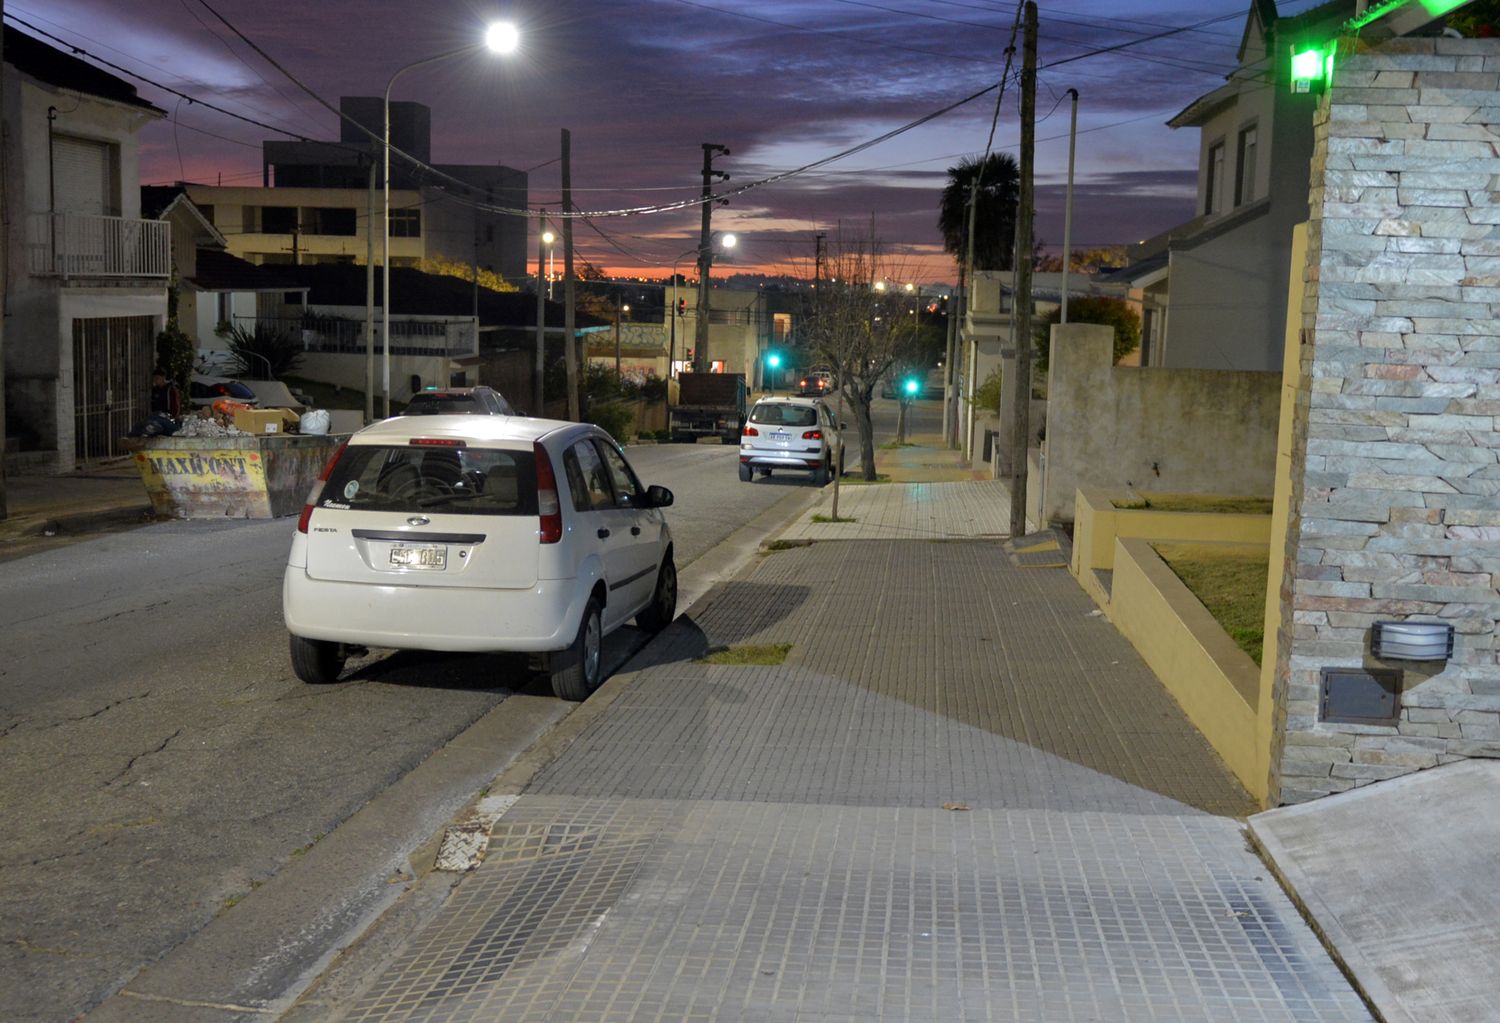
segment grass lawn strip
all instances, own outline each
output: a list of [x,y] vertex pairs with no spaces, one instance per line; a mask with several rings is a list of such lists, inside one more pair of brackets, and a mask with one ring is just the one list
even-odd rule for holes
[[774,666],[783,664],[792,644],[760,644],[733,646],[713,651],[700,658],[701,663],[721,665],[752,666]]
[[1161,557],[1241,649],[1259,665],[1262,657],[1264,619],[1267,594],[1268,554],[1263,548],[1227,547],[1201,544],[1160,543],[1153,546]]

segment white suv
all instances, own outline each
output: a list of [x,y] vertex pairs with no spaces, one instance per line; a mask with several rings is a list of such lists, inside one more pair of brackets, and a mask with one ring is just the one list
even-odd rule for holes
[[767,397],[759,400],[752,409],[741,434],[739,477],[742,481],[752,481],[756,472],[768,477],[776,469],[809,472],[818,486],[826,485],[832,473],[843,474],[844,448],[840,428],[826,402],[819,399],[796,397]]
[[441,415],[391,418],[358,432],[330,458],[299,519],[284,577],[283,603],[293,666],[299,678],[312,683],[336,681],[350,649],[371,646],[447,651],[517,651],[545,655],[554,693],[565,699],[583,699],[599,684],[601,638],[631,619],[650,633],[666,628],[675,615],[677,587],[671,535],[662,512],[674,499],[663,486],[643,487],[615,442],[597,426],[506,416]]

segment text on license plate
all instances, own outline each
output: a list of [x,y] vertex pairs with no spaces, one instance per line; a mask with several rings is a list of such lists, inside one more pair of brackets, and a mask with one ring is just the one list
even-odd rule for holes
[[442,570],[446,568],[447,547],[443,545],[413,545],[409,546],[395,546],[390,549],[390,565],[411,569]]

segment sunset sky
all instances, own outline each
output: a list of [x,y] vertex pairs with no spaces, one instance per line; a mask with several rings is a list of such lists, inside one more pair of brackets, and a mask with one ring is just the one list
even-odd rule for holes
[[[495,4],[458,0],[210,1],[214,8],[320,96],[378,95],[399,66],[475,41],[487,22],[504,17],[520,25],[521,49],[513,56],[465,55],[408,72],[392,95],[432,106],[434,162],[503,164],[531,171],[531,206],[558,202],[558,129],[572,130],[575,204],[589,211],[671,202],[698,193],[702,142],[723,143],[733,154],[717,162],[736,186],[818,160],[936,111],[999,80],[1017,4],[979,0],[543,0]],[[1070,87],[1081,92],[1073,241],[1079,248],[1133,242],[1191,217],[1198,133],[1166,129],[1163,122],[1232,71],[1249,0],[1052,0],[1040,3],[1036,233],[1052,246],[1061,243]],[[926,283],[952,280],[954,273],[936,230],[936,207],[949,165],[984,150],[995,106],[993,92],[921,127],[828,166],[750,191],[715,210],[714,226],[741,236],[734,270],[796,270],[810,265],[814,233],[875,219],[878,236]],[[4,12],[123,67],[294,133],[336,140],[337,120],[236,38],[197,0],[8,0]],[[141,182],[260,183],[260,141],[285,136],[210,111],[137,81],[141,93],[173,116],[143,131]],[[613,271],[663,276],[680,253],[696,244],[699,213],[695,209],[594,222],[610,241],[584,225],[575,234],[581,256]],[[1019,88],[1006,86],[994,148],[1016,152]],[[1108,54],[1067,58],[1214,19],[1201,27]],[[1281,3],[1282,14],[1295,14],[1313,3]]]

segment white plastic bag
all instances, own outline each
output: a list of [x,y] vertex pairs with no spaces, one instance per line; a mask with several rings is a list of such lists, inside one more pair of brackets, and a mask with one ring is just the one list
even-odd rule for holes
[[325,435],[329,432],[330,420],[329,414],[326,410],[318,409],[310,409],[303,414],[300,421],[300,432],[305,435]]

